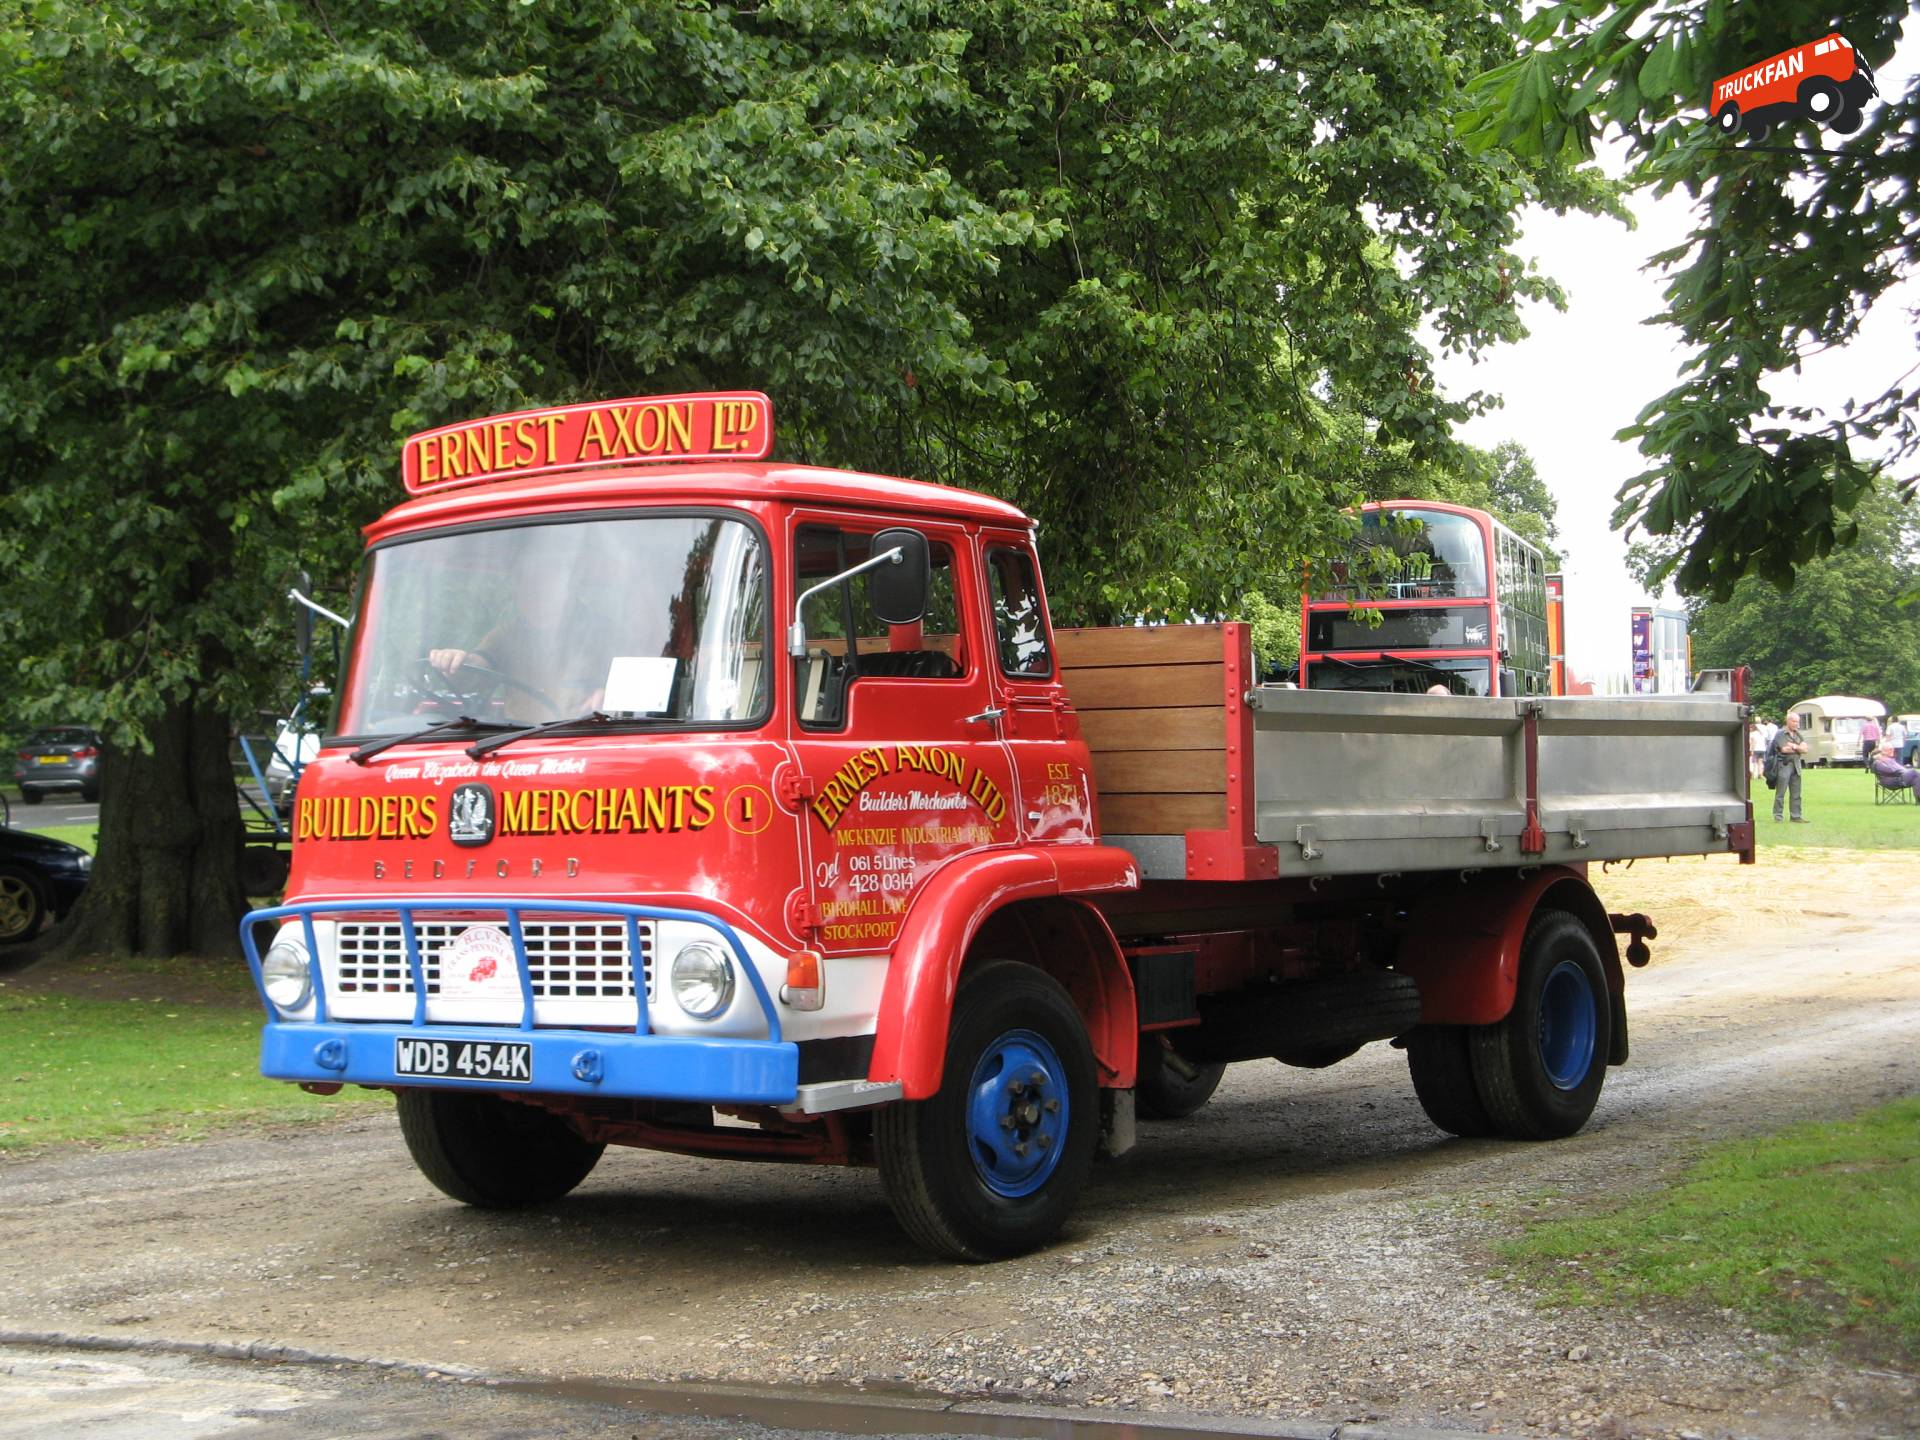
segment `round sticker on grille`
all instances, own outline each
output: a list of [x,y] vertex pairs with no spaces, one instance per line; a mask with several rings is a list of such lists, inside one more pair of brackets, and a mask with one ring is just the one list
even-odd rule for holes
[[512,942],[500,929],[486,925],[475,925],[464,930],[438,952],[440,996],[448,997],[519,997],[519,984]]

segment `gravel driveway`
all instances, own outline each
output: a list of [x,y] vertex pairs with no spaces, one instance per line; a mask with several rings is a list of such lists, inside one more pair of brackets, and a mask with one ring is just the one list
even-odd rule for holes
[[[871,1172],[739,1165],[614,1150],[573,1198],[544,1212],[497,1216],[461,1210],[416,1176],[390,1118],[134,1151],[50,1153],[0,1164],[0,1329],[280,1342],[316,1350],[557,1375],[855,1384],[1171,1411],[1408,1423],[1526,1434],[1872,1436],[1920,1432],[1914,1377],[1817,1351],[1792,1351],[1729,1315],[1667,1307],[1637,1311],[1548,1310],[1494,1261],[1489,1247],[1532,1215],[1657,1184],[1704,1142],[1920,1093],[1920,904],[1854,915],[1848,895],[1883,894],[1908,863],[1843,857],[1739,872],[1717,862],[1642,868],[1605,884],[1610,905],[1676,915],[1651,969],[1629,975],[1633,1062],[1613,1074],[1588,1130],[1543,1146],[1443,1139],[1417,1108],[1400,1055],[1382,1044],[1327,1072],[1239,1065],[1209,1108],[1185,1122],[1145,1124],[1137,1151],[1103,1169],[1062,1241],[1037,1256],[983,1268],[928,1261],[895,1230]],[[1796,892],[1831,906],[1811,914]]]

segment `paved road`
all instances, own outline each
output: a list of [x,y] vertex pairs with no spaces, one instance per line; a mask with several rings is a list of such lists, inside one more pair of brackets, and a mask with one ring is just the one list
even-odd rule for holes
[[1227,1420],[1207,1423],[1122,1421],[1062,1407],[956,1403],[908,1396],[819,1395],[759,1387],[631,1387],[589,1382],[527,1382],[336,1363],[0,1343],[0,1440],[43,1440],[70,1435],[96,1440],[345,1440],[531,1440],[867,1440],[1323,1440],[1444,1440],[1444,1432],[1352,1425]]
[[45,797],[39,804],[30,805],[10,795],[11,823],[16,828],[42,829],[57,826],[99,823],[99,804],[80,801],[77,796],[62,792],[58,795]]

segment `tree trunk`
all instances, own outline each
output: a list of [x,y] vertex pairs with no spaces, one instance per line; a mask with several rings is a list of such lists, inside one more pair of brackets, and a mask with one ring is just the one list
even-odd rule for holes
[[169,956],[187,953],[213,957],[238,956],[238,924],[247,904],[238,876],[243,827],[230,759],[228,722],[223,712],[191,698],[174,703],[149,730],[150,753],[109,745],[102,758],[99,842],[93,874],[58,953]]

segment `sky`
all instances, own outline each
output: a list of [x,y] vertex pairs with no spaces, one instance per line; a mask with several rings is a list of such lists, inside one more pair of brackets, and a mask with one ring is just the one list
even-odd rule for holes
[[[1691,201],[1678,192],[1659,199],[1640,193],[1629,199],[1638,227],[1630,230],[1613,219],[1528,210],[1517,250],[1567,291],[1566,311],[1531,302],[1523,309],[1529,338],[1493,349],[1476,365],[1456,356],[1439,356],[1435,377],[1446,391],[1460,396],[1479,388],[1503,396],[1505,405],[1462,426],[1461,438],[1484,448],[1512,439],[1526,446],[1558,503],[1558,525],[1567,583],[1567,655],[1574,671],[1597,682],[1629,671],[1630,607],[1673,597],[1649,597],[1625,570],[1626,539],[1609,526],[1618,488],[1645,467],[1633,445],[1612,439],[1644,406],[1673,386],[1684,358],[1675,330],[1642,323],[1662,309],[1663,276],[1643,269],[1647,257],[1681,242],[1692,227]],[[1847,397],[1875,394],[1916,361],[1915,309],[1920,306],[1920,281],[1911,280],[1880,298],[1854,343],[1811,359],[1799,377],[1781,377],[1771,387],[1776,399],[1817,403],[1836,410]],[[1920,64],[1920,26],[1910,20],[1894,57],[1875,71],[1883,94],[1901,94]],[[1619,151],[1602,157],[1613,174],[1623,168]],[[1807,127],[1797,143],[1812,144],[1819,133]]]

